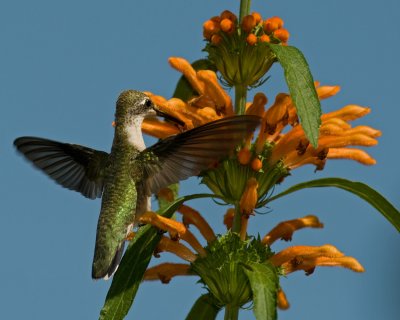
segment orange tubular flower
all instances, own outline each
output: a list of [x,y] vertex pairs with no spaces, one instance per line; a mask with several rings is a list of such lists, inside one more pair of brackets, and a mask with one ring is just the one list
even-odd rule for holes
[[158,255],[158,253],[163,252],[169,252],[173,253],[179,257],[189,262],[193,262],[197,258],[196,256],[192,251],[182,244],[176,241],[174,241],[166,237],[162,237],[156,249],[155,255]]
[[318,97],[320,100],[328,98],[337,94],[340,90],[340,86],[320,86],[322,87],[317,86],[316,90],[318,95]]
[[265,112],[265,105],[267,104],[268,100],[264,93],[258,93],[254,96],[253,101],[246,109],[246,114],[249,115],[256,115],[262,118]]
[[279,309],[283,310],[287,310],[290,306],[285,294],[283,290],[281,289],[278,290],[277,299],[277,304]]
[[311,274],[317,266],[338,266],[347,268],[357,272],[364,272],[364,269],[358,261],[352,257],[345,256],[335,247],[331,245],[325,245],[320,247],[302,246],[289,247],[271,257],[270,262],[276,266],[281,266],[286,274],[288,274],[300,270],[304,270],[307,275]]
[[201,216],[199,212],[190,207],[185,205],[182,205],[178,208],[178,212],[182,214],[183,216],[183,221],[184,225],[189,226],[187,225],[192,224],[194,225],[198,228],[202,235],[207,241],[209,243],[210,243],[216,240],[216,238],[215,234],[210,226],[205,219]]
[[247,146],[242,147],[238,153],[238,159],[239,163],[243,165],[247,165],[250,161],[251,157],[251,152]]
[[179,133],[182,130],[188,130],[223,117],[233,115],[233,106],[232,101],[229,95],[222,87],[219,83],[215,72],[210,70],[201,70],[197,72],[192,67],[189,62],[184,59],[172,56],[169,60],[171,66],[183,74],[198,95],[188,101],[184,101],[180,99],[174,98],[168,100],[163,97],[155,95],[149,92],[145,92],[161,110],[179,119],[185,123],[184,128],[179,128],[174,125],[167,122],[150,119],[145,119],[142,126],[143,132],[158,138],[164,138],[170,135]]
[[[366,165],[370,165],[375,164],[375,160],[363,150],[346,147],[353,146],[373,146],[378,143],[376,138],[380,136],[381,132],[368,126],[358,126],[353,128],[349,122],[357,119],[369,113],[371,109],[355,105],[348,105],[339,110],[323,114],[321,118],[322,122],[320,129],[320,135],[317,150],[311,146],[306,138],[302,127],[293,120],[297,117],[293,108],[290,96],[286,94],[278,94],[274,103],[266,112],[264,116],[262,131],[257,142],[257,150],[262,147],[264,141],[274,142],[274,146],[270,159],[268,160],[271,165],[282,159],[287,168],[294,169],[307,164],[314,164],[318,170],[323,169],[326,159],[347,159],[354,160]],[[321,98],[327,98],[339,92],[339,86],[322,86],[317,89]],[[292,124],[293,128],[283,135],[282,131],[287,124]]]
[[147,269],[144,275],[143,280],[151,281],[152,280],[159,280],[165,284],[169,283],[172,278],[176,276],[191,275],[189,270],[191,266],[187,264],[167,263],[163,263],[151,268]]
[[232,229],[233,224],[233,220],[235,213],[235,209],[233,208],[229,208],[225,214],[224,217],[223,222],[227,229],[228,230]]
[[244,191],[240,201],[240,206],[241,212],[245,215],[249,215],[253,214],[253,212],[256,206],[258,198],[257,190],[258,188],[258,183],[256,179],[254,178],[250,178],[247,183],[247,185],[245,191]]
[[172,239],[177,240],[181,239],[185,241],[191,245],[201,256],[205,256],[205,251],[198,241],[194,236],[183,224],[173,220],[162,217],[153,212],[146,212],[139,218],[139,222],[142,223],[150,224],[162,230],[168,231]]
[[278,238],[288,241],[292,240],[292,236],[295,231],[304,228],[308,227],[315,228],[323,228],[323,224],[319,221],[317,217],[312,215],[309,215],[302,218],[286,221],[280,223],[274,228],[262,239],[262,243],[266,245],[272,245]]
[[151,135],[157,138],[162,139],[175,134],[178,134],[180,131],[176,126],[167,122],[158,120],[156,119],[146,119],[146,120],[142,125],[142,129],[143,133],[150,135]]

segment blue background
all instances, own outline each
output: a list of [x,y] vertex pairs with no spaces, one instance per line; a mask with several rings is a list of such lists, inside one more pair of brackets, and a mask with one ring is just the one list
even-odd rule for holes
[[[202,22],[226,9],[238,12],[238,1],[126,1],[43,1],[3,0],[0,5],[1,70],[0,75],[0,180],[1,208],[0,241],[1,258],[0,263],[0,318],[5,319],[96,319],[111,281],[94,281],[90,278],[95,232],[100,201],[91,201],[78,194],[61,188],[25,162],[13,149],[12,142],[17,136],[32,135],[81,144],[108,151],[110,147],[113,133],[112,124],[116,96],[124,89],[131,88],[151,91],[170,98],[179,75],[167,63],[168,56],[181,56],[191,61],[203,57]],[[372,113],[359,122],[381,129],[383,133],[379,145],[369,150],[379,163],[371,168],[349,161],[330,161],[323,172],[314,173],[310,165],[295,171],[278,190],[308,179],[330,176],[338,176],[367,183],[378,190],[399,207],[399,107],[398,103],[400,34],[400,3],[395,0],[386,0],[380,5],[377,1],[359,0],[314,1],[310,0],[266,1],[254,0],[252,8],[267,17],[278,15],[282,17],[291,34],[290,43],[300,48],[307,57],[315,78],[325,84],[339,84],[343,88],[339,95],[323,102],[324,111],[330,111],[351,103],[372,107]],[[326,224],[324,229],[298,231],[291,244],[279,243],[272,248],[278,250],[289,245],[319,245],[331,243],[348,255],[357,257],[366,269],[366,274],[357,274],[341,268],[319,268],[309,278],[299,271],[281,282],[291,304],[291,309],[279,313],[279,319],[397,319],[400,313],[399,234],[380,214],[355,196],[333,189],[301,191],[273,203],[271,213],[254,217],[250,222],[250,233],[263,235],[280,221],[315,213]],[[169,285],[162,285],[158,282],[142,284],[128,319],[183,319],[194,301],[204,291],[194,277],[173,279]],[[204,214],[218,233],[223,233],[222,217],[226,208],[210,205],[210,200],[190,203]],[[279,65],[273,67],[271,79],[260,89],[272,100],[277,92],[287,91]],[[182,194],[194,192],[199,180],[193,178],[182,184]],[[254,318],[250,311],[242,311],[242,319]],[[164,254],[159,262],[173,259],[170,255]]]

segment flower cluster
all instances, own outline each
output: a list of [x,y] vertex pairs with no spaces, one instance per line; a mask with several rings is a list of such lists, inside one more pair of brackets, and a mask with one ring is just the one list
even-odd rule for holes
[[277,43],[281,43],[286,46],[290,35],[287,29],[283,28],[284,22],[281,18],[276,16],[263,20],[259,12],[254,12],[244,17],[239,24],[236,15],[226,9],[219,16],[215,16],[203,23],[203,34],[204,38],[214,45],[220,45],[223,40],[224,36],[230,37],[236,33],[240,35],[243,34],[246,38],[247,45],[253,46],[260,42]]
[[[298,119],[295,107],[289,94],[279,93],[272,104],[267,108],[268,99],[264,93],[257,93],[251,102],[246,104],[246,114],[258,115],[262,118],[261,127],[254,143],[249,139],[237,150],[236,155],[219,163],[214,170],[208,170],[202,174],[202,180],[216,195],[220,196],[229,204],[241,203],[242,213],[248,214],[256,208],[265,205],[270,191],[276,184],[282,182],[290,171],[304,165],[313,164],[318,171],[324,168],[327,159],[350,159],[366,165],[375,164],[375,160],[365,151],[351,146],[367,147],[376,145],[381,132],[368,126],[363,125],[352,127],[350,122],[364,116],[370,112],[369,108],[356,105],[348,105],[340,109],[322,115],[318,147],[314,148],[307,139]],[[148,93],[155,103],[165,112],[177,117],[185,123],[186,130],[233,114],[232,103],[228,94],[218,82],[215,71],[205,70],[195,71],[187,60],[174,57],[169,60],[171,65],[182,73],[199,94],[187,102],[176,98],[168,99]],[[145,120],[142,127],[144,132],[159,138],[178,133],[180,129],[170,123],[157,120]],[[321,86],[315,83],[319,99],[326,99],[339,92],[340,86]]]
[[[232,303],[241,306],[250,301],[252,297],[251,289],[242,267],[251,262],[257,262],[275,267],[278,274],[287,275],[293,272],[303,270],[307,276],[312,274],[317,266],[336,266],[348,268],[356,272],[361,272],[365,270],[356,259],[345,255],[332,245],[312,246],[295,246],[289,247],[277,253],[273,253],[270,247],[278,239],[290,241],[295,231],[304,228],[322,228],[323,225],[316,216],[311,215],[300,218],[282,222],[265,235],[262,239],[254,239],[246,236],[247,224],[242,224],[242,229],[239,236],[229,231],[232,227],[233,209],[228,209],[223,221],[228,230],[227,234],[217,237],[211,227],[199,212],[183,204],[177,211],[183,215],[183,223],[173,220],[161,217],[154,213],[148,212],[140,218],[140,222],[150,224],[158,228],[169,232],[170,238],[164,236],[159,243],[155,253],[156,258],[162,252],[170,252],[187,262],[185,263],[164,263],[148,268],[144,275],[144,280],[159,280],[163,283],[169,283],[174,276],[199,276],[208,289],[213,299],[217,305],[222,306]],[[280,287],[277,296],[277,306],[282,309],[286,309],[290,306],[283,291]],[[189,225],[194,225],[200,232],[208,244],[203,248],[198,240],[189,230]],[[164,197],[172,201],[173,194],[165,189],[159,193],[159,197]],[[193,248],[191,249],[178,241],[183,240]]]
[[218,16],[214,16],[203,24],[203,34],[207,42],[205,49],[209,55],[209,60],[214,63],[227,85],[232,86],[257,86],[263,82],[262,78],[276,60],[276,58],[269,46],[274,44],[277,45],[286,45],[289,38],[289,32],[283,28],[284,23],[282,19],[278,17],[273,17],[263,21],[261,15],[256,12],[246,16],[239,22],[237,17],[231,12],[226,10]]

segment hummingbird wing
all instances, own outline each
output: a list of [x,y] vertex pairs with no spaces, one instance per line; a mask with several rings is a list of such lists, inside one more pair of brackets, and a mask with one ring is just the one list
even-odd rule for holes
[[41,138],[33,137],[20,137],[15,140],[14,144],[18,150],[20,152],[37,167],[62,186],[71,190],[77,191],[86,197],[91,199],[100,198],[103,192],[104,176],[104,170],[109,158],[109,154],[105,152],[74,144],[63,143]]
[[144,183],[145,193],[149,195],[156,193],[162,188],[192,176],[199,175],[202,170],[206,169],[215,162],[226,156],[247,136],[253,132],[260,123],[261,118],[257,116],[243,115],[237,116],[229,117],[214,121],[188,131],[169,137],[142,151],[141,155],[143,158],[145,178]]

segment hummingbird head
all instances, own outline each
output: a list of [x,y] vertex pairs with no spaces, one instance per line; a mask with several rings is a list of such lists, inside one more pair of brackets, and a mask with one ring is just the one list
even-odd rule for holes
[[131,126],[133,122],[139,120],[139,122],[145,118],[151,117],[155,117],[156,115],[161,116],[176,123],[180,125],[185,125],[182,121],[171,116],[161,111],[152,101],[147,95],[142,92],[134,90],[127,90],[122,92],[118,98],[117,102],[116,107],[115,121],[117,125],[120,124],[123,126]]

